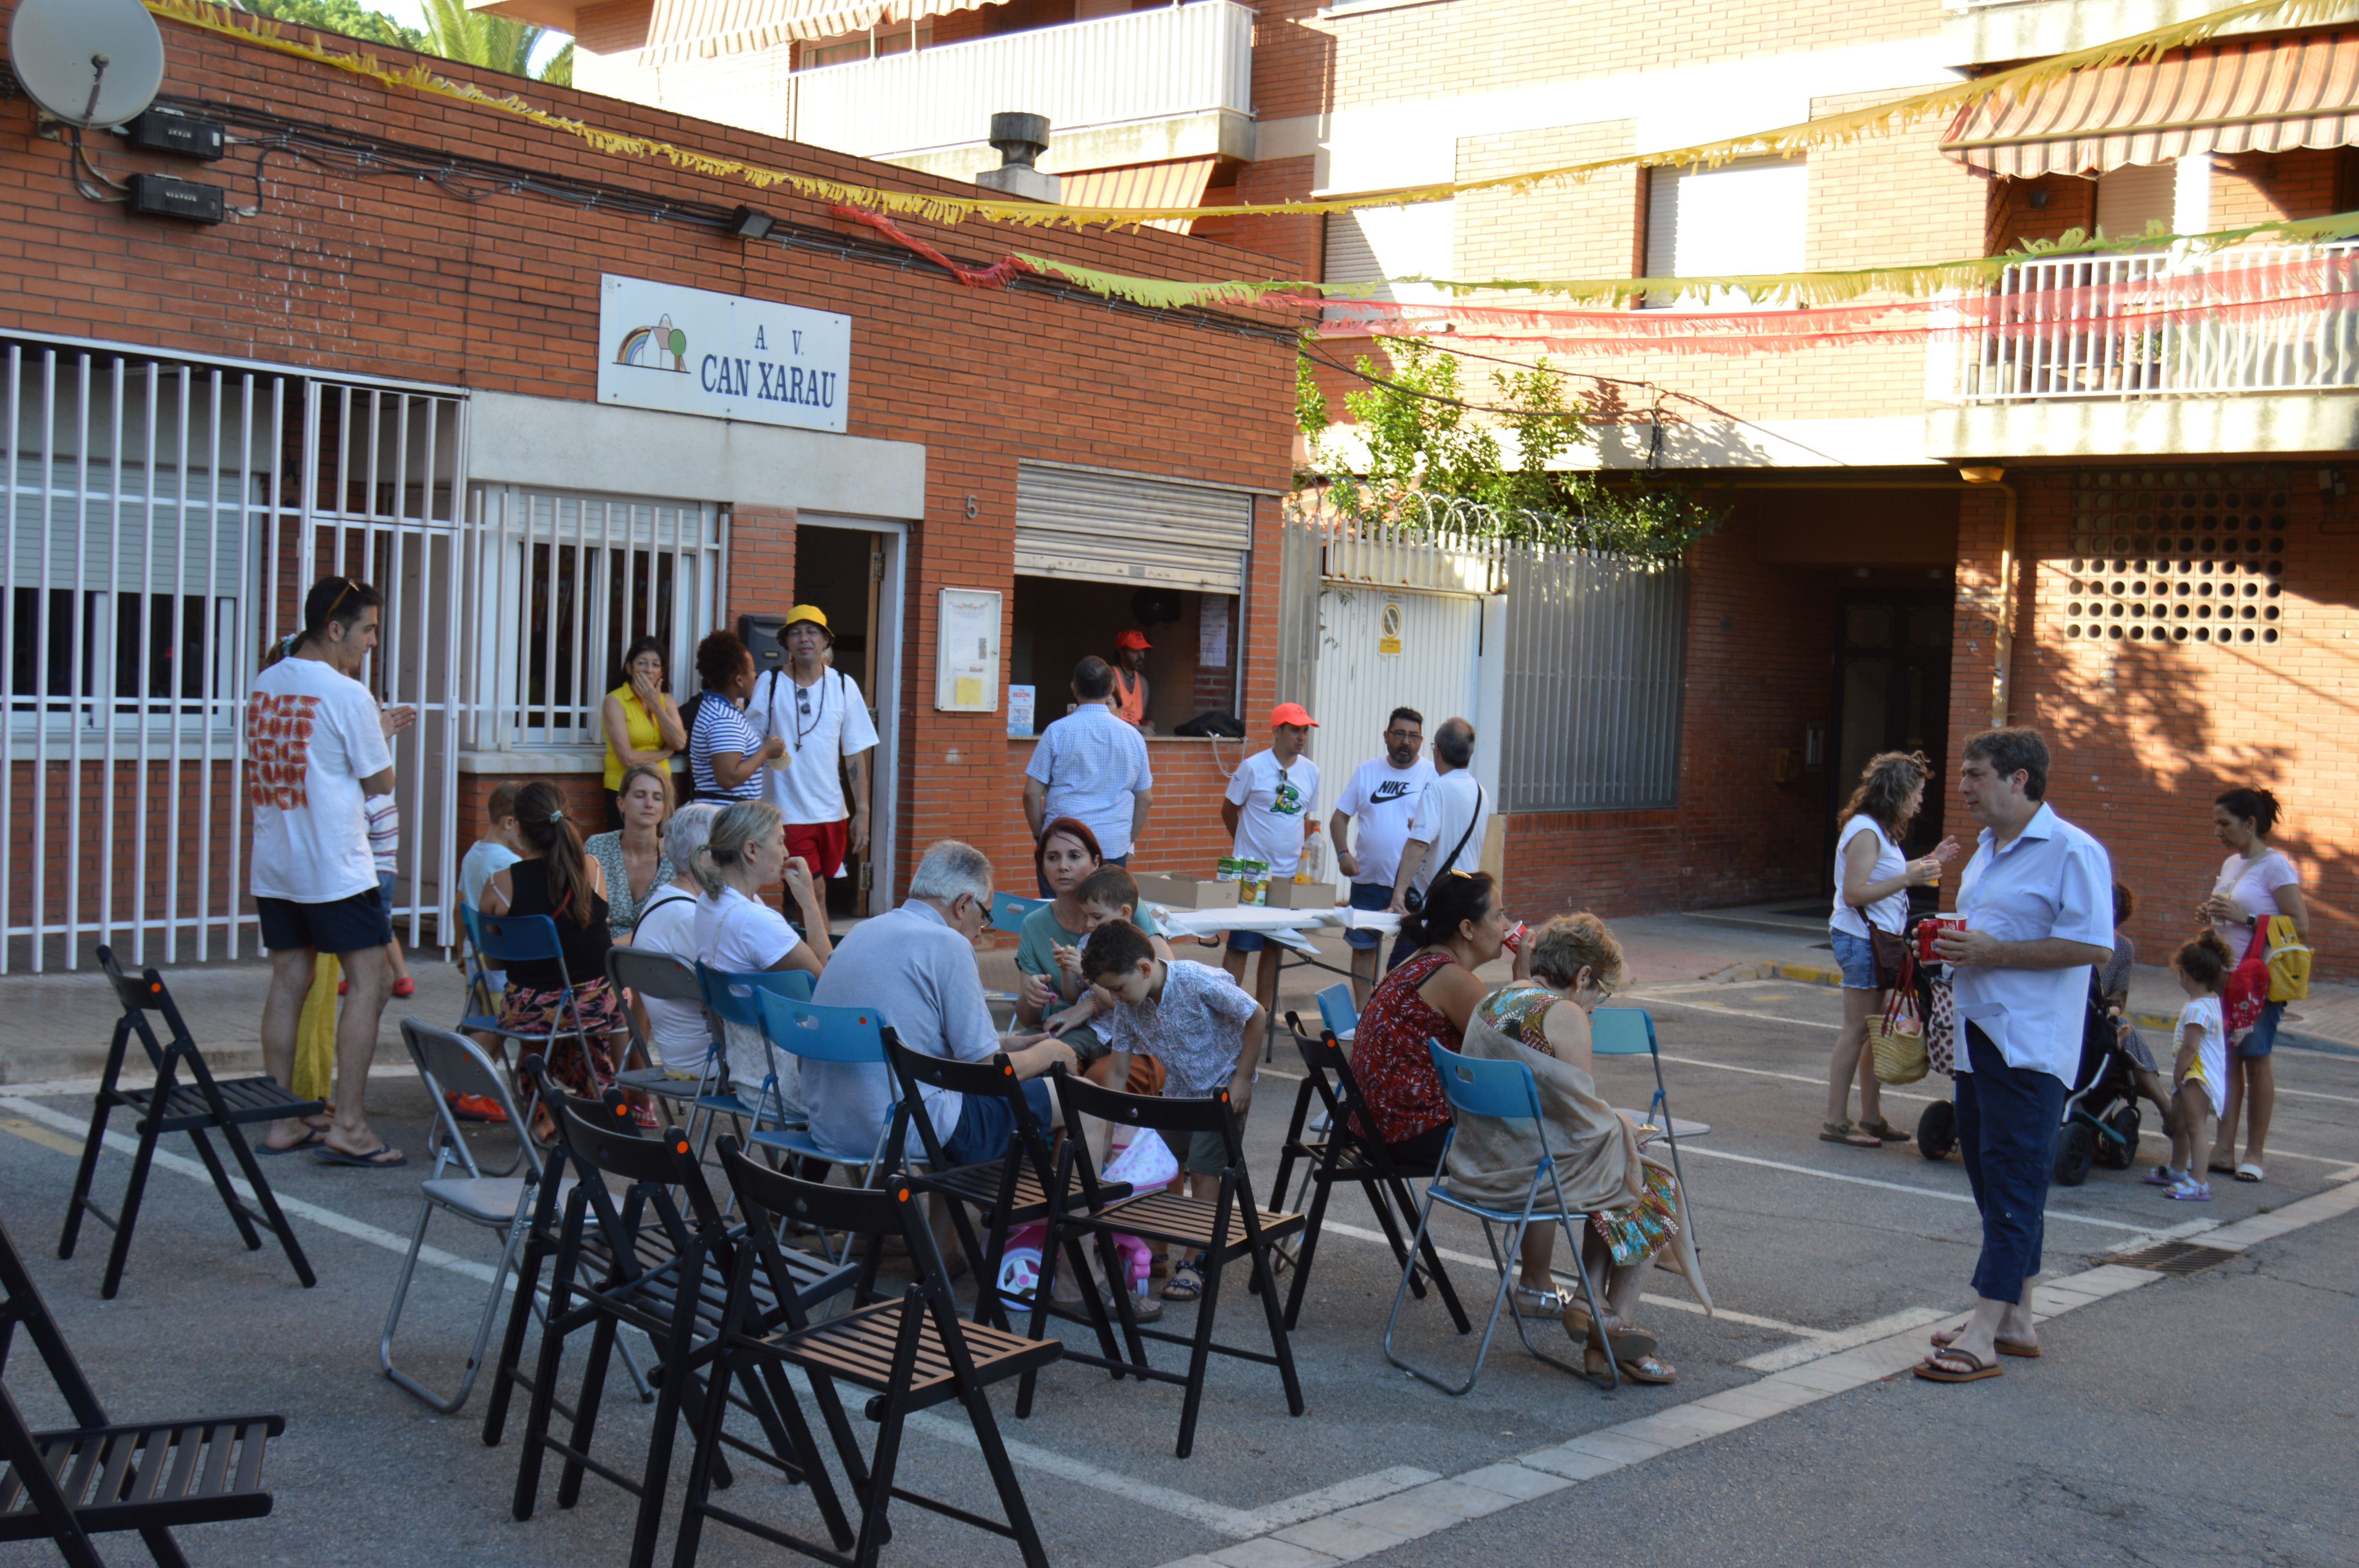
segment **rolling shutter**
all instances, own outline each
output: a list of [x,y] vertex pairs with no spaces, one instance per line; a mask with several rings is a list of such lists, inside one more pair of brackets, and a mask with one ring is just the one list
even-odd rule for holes
[[1115,583],[1155,584],[1232,595],[1243,592],[1245,557],[1252,544],[1253,495],[1151,478],[1024,462],[1019,464],[1015,569],[1021,574]]
[[[1803,159],[1742,158],[1711,170],[1660,168],[1650,170],[1646,260],[1648,277],[1768,274],[1798,270],[1805,265],[1809,170]],[[1706,289],[1684,292],[1676,298],[1680,307],[1723,308],[1743,306],[1746,297],[1734,289]],[[1673,301],[1657,293],[1647,303],[1660,307]]]

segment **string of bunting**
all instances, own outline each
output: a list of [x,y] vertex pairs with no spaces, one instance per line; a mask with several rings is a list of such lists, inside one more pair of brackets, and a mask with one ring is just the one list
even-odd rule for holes
[[664,162],[701,175],[735,178],[759,189],[783,188],[819,201],[944,223],[978,218],[1028,226],[1135,225],[1151,221],[1324,213],[1441,200],[1473,192],[1503,189],[1517,195],[1547,185],[1579,183],[1606,172],[1650,167],[1711,167],[1745,156],[1797,154],[1899,132],[1923,120],[2001,98],[2015,100],[2079,71],[2147,58],[2205,40],[2230,26],[2266,19],[2288,27],[2343,17],[2352,0],[2252,0],[2188,20],[1864,109],[1710,143],[1460,181],[1447,181],[1337,198],[1201,207],[1119,208],[1080,207],[885,189],[813,177],[696,151],[663,140],[614,131],[540,109],[514,94],[501,94],[443,76],[419,62],[398,70],[380,63],[372,52],[356,53],[280,36],[267,21],[202,0],[143,0],[150,11],[185,26],[377,81],[387,88],[437,96],[509,114],[578,138],[603,153]]

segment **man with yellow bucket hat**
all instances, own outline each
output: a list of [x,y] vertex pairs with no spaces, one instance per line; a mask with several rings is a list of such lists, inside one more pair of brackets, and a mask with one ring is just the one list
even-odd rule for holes
[[[830,879],[843,875],[845,854],[864,855],[869,838],[868,753],[879,741],[857,682],[832,668],[829,654],[834,639],[824,611],[811,604],[798,604],[789,611],[781,637],[789,659],[783,678],[776,669],[764,677],[748,704],[747,717],[764,735],[784,741],[785,751],[764,773],[764,797],[782,812],[788,855],[802,858],[814,878]],[[852,788],[848,808],[842,779],[848,766]]]

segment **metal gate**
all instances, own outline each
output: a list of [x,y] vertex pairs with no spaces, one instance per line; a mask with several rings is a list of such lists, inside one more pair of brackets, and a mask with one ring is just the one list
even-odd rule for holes
[[414,943],[450,860],[454,747],[435,743],[450,731],[454,476],[463,473],[463,400],[434,392],[323,383],[284,371],[15,333],[0,341],[0,431],[8,495],[0,564],[0,685],[7,709],[0,763],[0,973],[17,961],[76,968],[91,942],[126,947],[133,964],[241,957],[250,913],[242,704],[264,644],[297,624],[303,589],[314,572],[349,567],[389,589],[385,644],[363,678],[391,699],[420,708],[421,726],[396,748],[405,819],[403,911]]
[[1320,589],[1319,729],[1313,752],[1321,774],[1318,816],[1322,822],[1356,766],[1383,753],[1381,736],[1393,708],[1407,706],[1422,713],[1428,741],[1445,719],[1476,719],[1479,701],[1478,663],[1482,653],[1482,601],[1476,595],[1442,593],[1329,579]]

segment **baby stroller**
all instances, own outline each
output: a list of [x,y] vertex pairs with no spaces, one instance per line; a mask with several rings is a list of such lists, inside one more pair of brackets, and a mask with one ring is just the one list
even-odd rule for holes
[[[2132,1061],[2121,1044],[2093,974],[2084,1016],[2082,1054],[2073,1087],[2065,1102],[2052,1174],[2055,1184],[2071,1187],[2084,1184],[2093,1166],[2126,1171],[2133,1164],[2141,1130],[2140,1102]],[[1954,1107],[1950,1101],[1935,1101],[1921,1115],[1917,1133],[1918,1147],[1927,1160],[1942,1160],[1956,1145]]]

